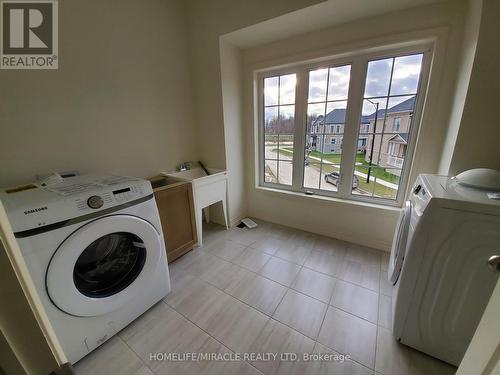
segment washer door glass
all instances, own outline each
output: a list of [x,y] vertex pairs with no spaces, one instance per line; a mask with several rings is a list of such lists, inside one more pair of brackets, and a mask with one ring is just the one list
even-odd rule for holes
[[105,235],[91,243],[82,253],[77,260],[73,272],[73,278],[76,288],[83,294],[89,297],[98,298],[108,297],[121,291],[133,282],[140,273],[144,265],[146,258],[146,249],[144,243],[138,236],[131,233],[120,232]]
[[51,301],[62,311],[75,316],[98,316],[117,310],[152,288],[152,280],[162,273],[168,281],[168,274],[163,237],[152,224],[140,218],[129,215],[111,215],[94,220],[75,228],[56,250],[47,268],[46,279],[47,291]]

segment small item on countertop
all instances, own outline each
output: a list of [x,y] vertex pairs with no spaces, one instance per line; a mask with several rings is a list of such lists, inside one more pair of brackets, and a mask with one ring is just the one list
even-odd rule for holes
[[201,161],[198,161],[199,164],[206,174],[206,175],[210,175],[210,173]]
[[191,169],[191,165],[190,164],[192,163],[188,162],[183,162],[185,163],[181,163],[178,167],[178,169],[180,172],[185,171]]

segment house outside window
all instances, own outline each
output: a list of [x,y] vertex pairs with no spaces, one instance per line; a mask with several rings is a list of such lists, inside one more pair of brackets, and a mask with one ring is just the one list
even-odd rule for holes
[[[427,83],[422,81],[422,76],[427,77],[430,68],[429,59],[425,58],[430,49],[426,47],[406,47],[406,51],[399,50],[393,54],[388,50],[381,52],[379,57],[373,54],[313,63],[304,63],[290,68],[258,73],[262,116],[260,132],[260,185],[281,189],[331,196],[355,200],[374,201],[384,204],[401,204],[403,197],[400,191],[405,191],[410,166],[408,162],[415,147],[417,129],[419,125],[422,100],[419,89]],[[340,173],[340,182],[334,185],[325,180],[324,176],[333,172]],[[357,187],[352,186],[353,174],[358,177],[359,183]],[[355,89],[351,87],[353,81],[362,82]],[[286,100],[281,99],[282,92]]]

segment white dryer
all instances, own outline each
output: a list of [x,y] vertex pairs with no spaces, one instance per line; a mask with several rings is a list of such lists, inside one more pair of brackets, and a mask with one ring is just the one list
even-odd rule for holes
[[424,174],[418,177],[411,195],[402,212],[394,238],[389,267],[388,277],[395,285],[393,292],[393,335],[402,343],[454,365],[458,366],[469,344],[499,276],[488,267],[488,260],[491,256],[500,255],[500,201],[489,198],[486,191],[463,186],[448,177]]
[[104,342],[164,297],[170,290],[170,281],[160,220],[150,183],[145,180],[128,177],[86,175],[66,178],[63,182],[45,187],[30,185],[19,188],[2,190],[0,195],[30,273],[52,325],[70,362],[74,363]]

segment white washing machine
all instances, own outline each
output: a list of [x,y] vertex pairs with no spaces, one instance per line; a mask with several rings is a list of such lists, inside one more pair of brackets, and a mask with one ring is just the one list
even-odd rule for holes
[[412,193],[403,210],[395,234],[388,272],[389,279],[395,286],[393,292],[393,335],[402,343],[454,365],[458,366],[469,344],[497,281],[498,273],[492,272],[487,262],[491,256],[500,255],[500,201],[489,198],[486,191],[463,186],[448,177],[424,174],[418,177]]
[[170,281],[160,221],[150,182],[129,177],[87,175],[66,178],[63,182],[45,187],[31,185],[20,188],[0,191],[0,198],[3,202],[24,258],[45,309],[69,361],[73,364],[104,342],[164,297],[170,290]]

